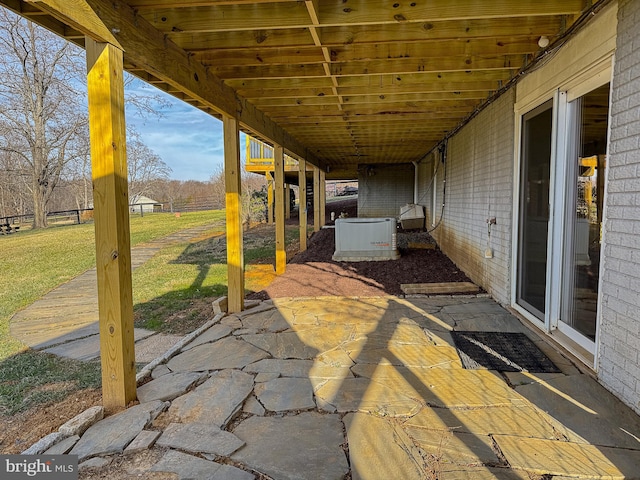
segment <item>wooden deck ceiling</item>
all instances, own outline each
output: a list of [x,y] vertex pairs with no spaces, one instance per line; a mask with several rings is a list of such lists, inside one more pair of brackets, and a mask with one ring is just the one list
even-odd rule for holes
[[213,115],[236,114],[244,129],[269,142],[278,142],[289,152],[329,171],[328,178],[347,178],[355,176],[358,164],[417,162],[484,101],[501,88],[541,51],[537,41],[545,35],[553,44],[593,2],[586,0],[413,0],[279,0],[134,0],[122,1],[100,0],[0,0],[4,5],[82,45],[85,34],[102,41],[114,40],[124,49],[126,70]]

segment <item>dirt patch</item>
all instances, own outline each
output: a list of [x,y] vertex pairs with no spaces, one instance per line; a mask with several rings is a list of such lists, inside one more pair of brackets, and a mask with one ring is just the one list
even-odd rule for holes
[[92,406],[101,404],[102,398],[100,389],[86,389],[75,392],[60,402],[47,406],[38,406],[14,416],[0,416],[0,423],[3,427],[0,431],[0,450],[4,454],[18,454],[45,436],[57,430],[65,422]]

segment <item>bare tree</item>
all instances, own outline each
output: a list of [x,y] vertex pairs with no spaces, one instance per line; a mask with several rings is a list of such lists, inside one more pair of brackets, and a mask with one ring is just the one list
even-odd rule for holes
[[162,160],[160,156],[148,147],[141,139],[139,133],[130,126],[127,133],[127,159],[129,179],[129,198],[131,203],[141,196],[146,195],[153,190],[154,185],[160,181],[168,180],[172,169]]
[[87,119],[83,102],[83,95],[79,89],[84,83],[81,50],[53,34],[1,8],[0,13],[0,123],[0,150],[10,153],[18,162],[16,175],[24,176],[33,202],[34,228],[47,227],[47,204],[60,178],[65,165],[77,154],[74,141],[79,133],[87,130]]

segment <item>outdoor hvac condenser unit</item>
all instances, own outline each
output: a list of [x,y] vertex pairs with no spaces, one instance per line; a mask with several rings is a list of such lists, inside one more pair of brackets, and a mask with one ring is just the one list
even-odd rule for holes
[[332,258],[335,261],[365,261],[394,260],[400,257],[397,247],[396,238],[396,218],[345,218],[335,220],[335,237],[336,249]]

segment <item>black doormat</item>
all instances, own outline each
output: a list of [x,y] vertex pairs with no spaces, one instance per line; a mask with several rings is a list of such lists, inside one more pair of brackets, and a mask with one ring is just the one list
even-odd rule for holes
[[461,361],[465,369],[488,369],[509,372],[527,371],[533,373],[560,373],[560,371],[546,355],[523,333],[480,332],[453,331],[451,333]]

